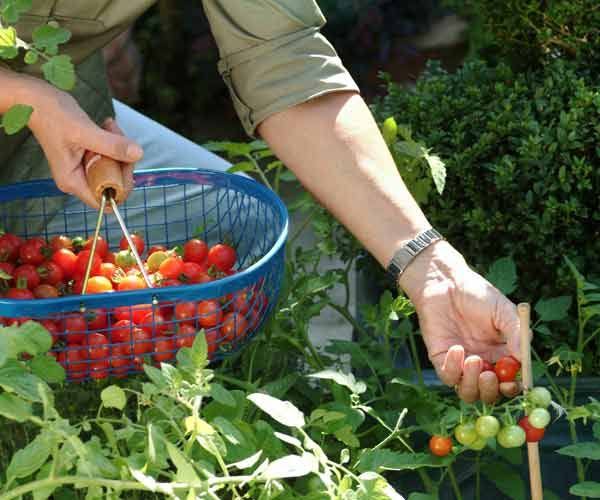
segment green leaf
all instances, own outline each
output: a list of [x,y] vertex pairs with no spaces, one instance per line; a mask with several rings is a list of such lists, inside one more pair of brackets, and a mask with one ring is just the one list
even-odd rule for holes
[[18,49],[16,45],[17,37],[16,31],[13,27],[3,28],[0,27],[0,58],[8,59],[12,59],[18,55]]
[[308,453],[301,455],[288,455],[275,460],[268,465],[261,475],[265,479],[269,480],[286,478],[301,477],[317,471],[318,469],[318,462],[316,457]]
[[65,55],[52,56],[53,57],[41,66],[44,76],[50,83],[63,90],[70,90],[74,87],[76,79],[74,67],[69,56]]
[[15,134],[21,130],[26,126],[33,111],[32,107],[26,105],[16,104],[10,108],[2,117],[2,121],[1,123],[4,130],[7,135],[11,135]]
[[227,170],[228,173],[245,172],[253,172],[257,169],[256,168],[254,164],[248,161],[243,161],[245,162],[240,162],[233,165],[229,168]]
[[19,450],[14,454],[10,463],[6,471],[7,481],[9,484],[15,479],[28,477],[40,469],[47,460],[50,455],[54,441],[49,433],[42,432],[31,442],[24,448]]
[[2,393],[0,396],[0,414],[6,418],[19,422],[23,422],[27,420],[28,417],[32,416],[32,407],[30,403],[10,394]]
[[236,405],[236,401],[230,392],[221,385],[217,383],[212,383],[210,388],[211,394],[214,400],[226,406],[235,407]]
[[583,442],[574,444],[558,449],[556,452],[560,454],[569,456],[577,458],[585,458],[595,460],[600,460],[600,443],[596,442]]
[[435,185],[438,192],[438,194],[442,195],[445,187],[446,179],[446,167],[443,161],[437,156],[426,153],[425,155],[425,159],[429,165],[431,174]]
[[596,439],[600,441],[600,422],[596,422],[593,426],[593,434]]
[[357,448],[361,445],[358,439],[355,435],[350,424],[335,431],[334,434],[336,438],[347,446],[353,448]]
[[546,500],[561,500],[561,498],[556,494],[550,490],[546,489],[544,489],[543,492],[543,499]]
[[231,422],[225,418],[221,417],[217,417],[212,423],[217,427],[227,442],[231,443],[232,445],[239,446],[247,446],[247,441],[243,433]]
[[367,388],[365,383],[361,381],[357,381],[352,373],[344,374],[344,373],[332,370],[324,370],[310,375],[308,376],[312,378],[331,380],[338,384],[348,388],[353,394],[361,394],[365,392]]
[[175,478],[175,482],[199,483],[200,481],[192,465],[188,462],[186,458],[176,447],[167,440],[165,440],[166,447],[170,458],[177,470],[177,474]]
[[157,388],[161,390],[167,388],[167,381],[162,372],[158,369],[148,364],[144,364],[143,367],[145,373],[151,381],[155,384]]
[[254,393],[246,397],[264,412],[283,425],[290,427],[297,427],[301,428],[305,425],[304,414],[295,406],[291,402],[283,401],[266,394]]
[[31,360],[30,366],[32,373],[49,383],[62,383],[66,378],[65,368],[59,364],[55,358],[49,355],[39,355]]
[[49,332],[41,324],[36,321],[28,321],[19,326],[19,339],[23,339],[22,351],[27,352],[32,355],[43,354],[47,353],[52,348],[52,338]]
[[540,321],[554,321],[561,320],[567,317],[569,308],[570,308],[573,299],[569,296],[561,296],[556,298],[544,299],[540,299],[535,307],[535,311],[538,313]]
[[9,392],[17,394],[27,400],[35,402],[42,402],[38,390],[38,384],[44,381],[26,371],[18,361],[10,360],[0,369],[0,387]]
[[505,295],[508,295],[516,289],[517,285],[517,279],[516,266],[512,257],[504,257],[495,261],[491,266],[486,276],[487,280]]
[[71,37],[71,33],[67,30],[58,26],[55,26],[48,24],[35,28],[32,34],[32,38],[34,43],[38,49],[47,49],[51,51],[57,50],[59,44],[67,42]]
[[111,385],[103,390],[101,393],[101,397],[102,403],[105,407],[110,408],[115,408],[119,410],[123,410],[126,404],[127,400],[125,392],[119,387],[115,385]]
[[394,470],[398,471],[405,470],[414,470],[426,467],[445,467],[453,462],[454,458],[451,456],[441,458],[433,456],[428,453],[410,453],[398,452],[383,448],[375,450],[367,450],[359,457],[358,470],[363,471]]
[[591,498],[600,498],[600,483],[592,481],[586,481],[574,485],[570,488],[569,492],[573,495]]
[[524,482],[516,471],[509,466],[500,462],[496,462],[492,464],[490,463],[481,466],[481,473],[503,493],[508,497],[515,500],[526,500],[526,491]]
[[32,0],[4,0],[1,4],[0,14],[6,23],[10,24],[14,24],[18,22],[20,14],[21,14],[30,10],[32,5]]
[[405,498],[398,494],[395,490],[387,481],[385,478],[374,472],[369,471],[361,474],[359,478],[364,490],[362,488],[357,491],[356,500],[402,500]]

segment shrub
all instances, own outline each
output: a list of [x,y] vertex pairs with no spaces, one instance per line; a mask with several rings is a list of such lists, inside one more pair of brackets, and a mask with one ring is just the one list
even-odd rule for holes
[[590,76],[578,73],[569,61],[556,60],[541,68],[518,74],[506,65],[491,67],[480,61],[469,62],[455,74],[447,74],[434,63],[412,91],[388,81],[387,94],[374,105],[375,115],[382,121],[390,116],[411,128],[413,137],[433,150],[445,162],[447,170],[446,188],[442,196],[430,196],[423,206],[431,221],[478,269],[483,270],[500,257],[511,255],[517,264],[522,280],[515,297],[522,299],[564,291],[568,286],[563,254],[571,257],[588,276],[600,274],[600,148],[600,87]]

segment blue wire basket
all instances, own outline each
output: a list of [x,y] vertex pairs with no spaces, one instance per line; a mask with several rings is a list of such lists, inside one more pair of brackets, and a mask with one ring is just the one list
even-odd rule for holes
[[[283,275],[285,246],[288,230],[288,215],[284,204],[274,192],[247,177],[199,169],[154,169],[135,173],[135,188],[121,210],[128,229],[143,235],[147,246],[162,245],[171,248],[193,238],[203,239],[209,246],[226,241],[236,249],[237,257],[234,274],[208,283],[89,295],[72,295],[51,299],[19,300],[0,298],[0,315],[5,325],[34,320],[51,327],[55,342],[52,352],[66,369],[69,380],[100,379],[110,375],[122,377],[141,370],[144,362],[156,363],[173,360],[179,347],[192,344],[197,331],[204,329],[212,361],[221,359],[243,346],[261,326],[276,303]],[[61,193],[52,180],[37,180],[0,187],[0,224],[4,229],[25,238],[41,236],[48,240],[57,235],[91,237],[98,214],[75,198]],[[105,214],[101,233],[114,251],[123,235],[113,214]],[[196,305],[206,301],[217,301],[221,311],[192,309],[194,313],[181,318],[176,314],[179,304],[190,303]],[[103,334],[109,343],[91,348],[93,334]]]

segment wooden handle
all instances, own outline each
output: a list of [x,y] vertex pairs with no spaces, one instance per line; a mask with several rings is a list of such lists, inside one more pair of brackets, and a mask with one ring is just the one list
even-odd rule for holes
[[114,198],[117,203],[123,202],[126,197],[126,191],[120,163],[113,159],[88,151],[84,157],[84,163],[88,184],[98,202],[100,202],[102,195],[106,189],[112,189]]
[[[531,361],[530,330],[530,305],[527,303],[520,303],[517,308],[520,324],[521,371],[523,388],[525,393],[532,387],[533,381]],[[532,500],[543,500],[543,492],[539,451],[539,444],[537,443],[527,443],[529,470],[531,496]]]

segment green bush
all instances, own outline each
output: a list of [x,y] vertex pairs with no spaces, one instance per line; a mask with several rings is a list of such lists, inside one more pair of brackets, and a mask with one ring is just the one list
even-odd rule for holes
[[521,284],[514,297],[519,299],[560,294],[571,287],[563,256],[568,255],[589,276],[600,275],[600,138],[600,86],[588,75],[582,75],[574,69],[574,63],[556,60],[541,68],[518,74],[505,65],[491,67],[480,61],[469,62],[455,74],[447,74],[433,63],[413,91],[388,81],[388,94],[373,106],[380,122],[391,116],[411,129],[414,138],[433,150],[445,162],[447,171],[446,187],[442,196],[429,196],[424,208],[430,219],[479,270],[487,270],[490,264],[500,257],[511,255],[517,264]]
[[579,59],[587,64],[600,62],[600,3],[596,0],[503,0],[446,0],[447,3],[471,19],[471,27],[472,41],[479,52],[494,59],[498,57],[503,60],[508,60],[520,68],[559,56]]

